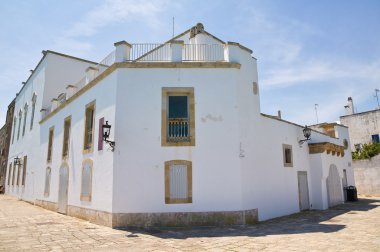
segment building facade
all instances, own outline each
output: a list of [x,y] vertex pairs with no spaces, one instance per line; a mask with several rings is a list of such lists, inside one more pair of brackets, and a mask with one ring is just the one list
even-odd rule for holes
[[379,143],[380,141],[380,109],[370,110],[372,111],[359,112],[361,113],[355,112],[353,100],[350,96],[348,99],[348,103],[345,107],[346,115],[340,117],[340,122],[349,128],[349,133],[351,141],[351,147],[353,150],[360,149],[362,145],[374,142]]
[[11,137],[12,126],[14,111],[15,101],[13,100],[8,106],[6,118],[6,121],[4,125],[0,130],[0,193],[4,193],[5,187],[5,183],[6,175],[8,160],[9,148]]
[[[29,94],[36,92],[41,97],[37,106],[42,111],[35,125],[36,133],[17,141],[10,149],[11,155],[28,156],[27,178],[24,188],[16,183],[7,184],[7,192],[52,210],[112,227],[129,226],[167,226],[247,224],[309,209],[324,209],[344,202],[343,181],[354,186],[352,170],[349,165],[351,161],[351,151],[343,147],[348,138],[347,127],[336,126],[337,138],[318,130],[313,130],[311,140],[305,141],[302,126],[260,112],[260,103],[256,61],[251,50],[235,42],[225,42],[205,31],[203,25],[199,24],[162,44],[130,44],[124,41],[115,43],[115,50],[98,65],[76,60],[82,69],[72,68],[72,60],[51,75],[56,78],[51,83],[47,77],[38,85],[27,85]],[[16,99],[15,122],[23,118],[25,100],[22,91]],[[46,61],[46,76],[57,66],[55,62]],[[19,168],[12,169],[12,159],[8,159],[10,180]],[[111,126],[107,140],[112,142],[104,141],[103,125]],[[33,155],[34,165],[28,165]],[[19,122],[13,130],[18,132]]]

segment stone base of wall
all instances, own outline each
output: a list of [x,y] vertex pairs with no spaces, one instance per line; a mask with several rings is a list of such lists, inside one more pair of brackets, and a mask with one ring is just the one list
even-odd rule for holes
[[[147,228],[152,227],[173,227],[196,226],[224,226],[235,225],[254,224],[258,222],[258,210],[254,209],[242,211],[229,211],[207,212],[182,212],[160,213],[112,213],[68,205],[67,210],[67,215],[89,221],[93,223],[114,228],[127,227]],[[35,204],[43,208],[56,212],[59,209],[57,203],[41,200],[36,200]]]
[[36,199],[35,204],[36,205],[49,210],[54,211],[56,212],[58,209],[58,207],[57,203],[43,200],[40,200]]
[[253,224],[258,222],[258,209],[251,209],[253,210],[239,211],[231,211],[209,212],[184,212],[162,213],[114,213],[112,220],[112,227],[137,227],[141,228],[156,227],[172,227],[195,226],[221,226],[236,225]]
[[73,206],[69,205],[67,208],[67,215],[86,220],[90,221],[90,222],[105,226],[112,227],[112,217],[113,219],[112,213],[90,209]]

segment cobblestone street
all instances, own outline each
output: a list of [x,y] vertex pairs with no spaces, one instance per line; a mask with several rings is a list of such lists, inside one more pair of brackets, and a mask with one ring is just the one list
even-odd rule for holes
[[258,250],[271,251],[380,251],[380,198],[361,198],[359,202],[345,204],[326,211],[313,211],[301,213],[264,222],[256,225],[243,227],[182,229],[170,230],[166,229],[146,231],[130,230],[117,230],[101,226],[46,210],[8,196],[0,195],[0,251],[16,251],[20,250],[45,251],[70,251],[74,250],[95,251],[202,251],[206,250],[215,251],[254,251]]

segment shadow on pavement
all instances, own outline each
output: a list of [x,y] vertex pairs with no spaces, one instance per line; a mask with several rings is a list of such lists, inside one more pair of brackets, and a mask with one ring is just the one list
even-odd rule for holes
[[272,235],[294,234],[307,233],[313,233],[317,232],[328,233],[336,232],[347,227],[337,218],[333,218],[347,213],[355,215],[355,211],[367,211],[380,206],[375,203],[380,203],[380,200],[368,199],[361,198],[356,202],[348,202],[344,204],[333,207],[327,210],[315,210],[302,212],[261,222],[255,225],[251,225],[227,227],[198,227],[176,228],[166,228],[134,229],[132,228],[122,229],[133,233],[127,237],[138,237],[138,234],[146,234],[165,239],[179,239],[209,237],[220,237],[241,236],[258,237]]

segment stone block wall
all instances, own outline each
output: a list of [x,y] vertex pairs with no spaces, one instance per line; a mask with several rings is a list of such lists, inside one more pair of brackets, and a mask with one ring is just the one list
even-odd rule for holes
[[380,155],[379,155],[367,160],[355,160],[352,164],[354,172],[355,179],[355,183],[359,194],[373,196],[380,196]]

